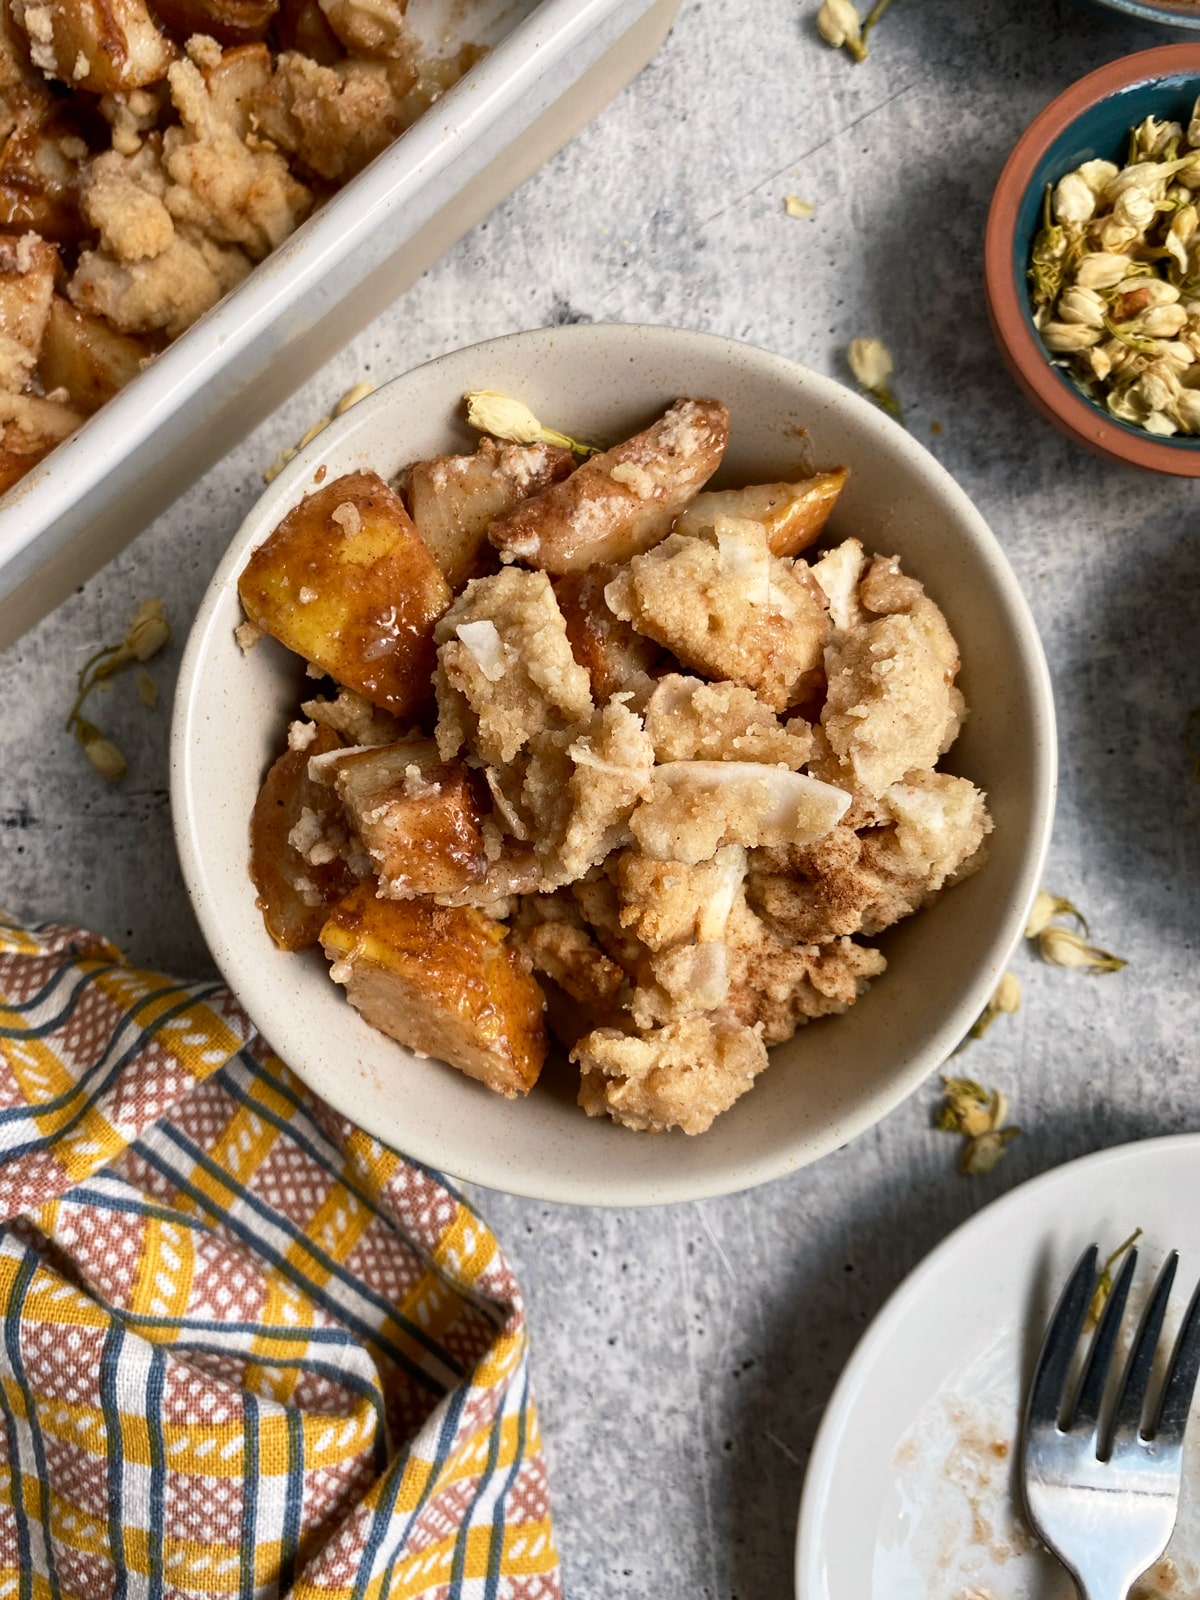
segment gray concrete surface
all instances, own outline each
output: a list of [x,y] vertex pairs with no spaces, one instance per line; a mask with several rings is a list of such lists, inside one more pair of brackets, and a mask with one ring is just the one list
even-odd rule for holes
[[[1130,959],[1125,973],[1099,980],[1016,960],[1027,1004],[972,1051],[970,1070],[1009,1091],[1024,1133],[990,1178],[957,1176],[950,1142],[929,1129],[932,1088],[817,1168],[744,1197],[644,1213],[556,1209],[485,1193],[479,1200],[521,1269],[531,1305],[536,1371],[569,1595],[575,1600],[780,1600],[790,1593],[794,1521],[810,1442],[838,1372],[868,1320],[906,1272],[959,1221],[1024,1178],[1087,1151],[1156,1133],[1200,1128],[1200,987],[1197,982],[1200,789],[1182,740],[1186,710],[1200,701],[1200,505],[1195,484],[1144,476],[1080,453],[1031,412],[997,362],[981,294],[981,236],[990,191],[1014,139],[1047,99],[1095,65],[1172,37],[1063,0],[896,0],[861,67],[821,46],[812,29],[817,0],[689,0],[661,56],[609,110],[107,569],[0,661],[0,901],[23,916],[66,916],[106,929],[139,957],[186,972],[208,962],[173,860],[166,789],[167,712],[147,713],[122,686],[103,707],[133,769],[122,789],[102,789],[60,727],[77,665],[97,642],[119,636],[133,601],[162,593],[181,634],[226,541],[259,489],[261,468],[356,379],[384,379],[446,349],[517,328],[581,318],[680,322],[750,339],[838,375],[849,338],[876,332],[893,346],[910,425],[972,494],[1009,553],[1042,628],[1059,700],[1063,791],[1047,882],[1085,906],[1101,939]],[[783,215],[787,191],[817,204],[812,222]],[[156,668],[167,701],[179,646]]]

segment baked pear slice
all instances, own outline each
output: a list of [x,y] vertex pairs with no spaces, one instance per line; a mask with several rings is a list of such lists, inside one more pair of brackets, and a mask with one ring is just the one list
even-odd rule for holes
[[444,763],[433,740],[408,740],[381,746],[335,752],[314,764],[313,773],[336,790],[350,823],[380,876],[380,893],[391,898],[458,893],[483,880],[489,867],[482,836],[482,815],[474,778],[463,763]]
[[[287,750],[270,766],[252,812],[250,873],[267,930],[280,948],[293,952],[315,946],[329,911],[355,883],[357,877],[337,847],[341,807],[334,792],[308,778],[309,758],[341,748],[335,733],[321,727],[306,747]],[[322,841],[328,848],[314,849]]]
[[522,953],[507,942],[505,927],[471,907],[442,907],[427,899],[379,899],[370,879],[353,890],[334,909],[321,931],[321,943],[332,964],[331,976],[346,989],[347,997],[369,1024],[419,1054],[440,1059],[509,1099],[527,1094],[537,1080],[547,1053],[543,993]]
[[520,501],[569,476],[575,465],[570,450],[542,444],[502,444],[485,437],[473,455],[448,455],[417,462],[404,475],[405,495],[416,529],[456,594],[469,579],[494,571],[499,559],[488,540],[488,526],[493,520],[508,514]]
[[841,467],[797,481],[766,484],[736,490],[704,492],[696,497],[677,518],[674,531],[692,536],[714,530],[718,516],[757,522],[766,530],[770,552],[774,557],[793,558],[818,540],[849,476],[848,468]]
[[582,571],[596,565],[622,563],[657,544],[670,531],[675,518],[717,470],[729,440],[729,408],[714,400],[680,399],[646,430],[583,463],[568,478],[519,503],[508,515],[493,521],[487,534],[506,562],[517,560],[552,574]]
[[294,506],[264,543],[253,551],[239,580],[239,592],[246,614],[253,623],[335,679],[401,719],[412,718],[431,696],[436,653],[432,627],[451,602],[451,591],[398,496],[375,472],[357,472],[338,478]]

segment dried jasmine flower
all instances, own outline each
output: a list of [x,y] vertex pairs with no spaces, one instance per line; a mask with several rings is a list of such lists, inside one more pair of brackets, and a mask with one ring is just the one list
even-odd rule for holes
[[972,1079],[943,1076],[944,1100],[935,1113],[934,1126],[941,1131],[961,1135],[965,1141],[959,1156],[959,1170],[966,1174],[976,1175],[990,1171],[1002,1157],[1008,1144],[1022,1131],[1016,1126],[1003,1127],[1008,1111],[1007,1101],[1001,1090],[987,1091]]
[[81,719],[77,722],[75,730],[87,758],[95,770],[108,781],[118,781],[126,775],[127,765],[125,758],[119,748],[92,724]]
[[[78,674],[76,696],[66,720],[66,731],[74,733],[92,767],[109,781],[118,781],[126,775],[127,763],[119,748],[93,723],[82,716],[83,704],[94,689],[107,690],[114,675],[134,662],[144,663],[158,653],[171,639],[171,630],[160,599],[152,598],[141,603],[136,610],[120,644],[104,647],[89,658]],[[147,705],[157,704],[157,688],[144,670],[138,676],[139,698]],[[154,699],[148,700],[141,679],[149,684]]]
[[[1127,964],[1124,960],[1086,942],[1089,931],[1086,918],[1070,900],[1054,895],[1043,889],[1038,892],[1025,929],[1025,938],[1036,941],[1042,959],[1053,965],[1096,973],[1118,971]],[[1057,919],[1069,918],[1078,925],[1074,928],[1064,926]]]
[[375,386],[366,382],[359,382],[343,395],[331,412],[321,417],[311,426],[294,446],[285,447],[263,473],[264,482],[271,483],[303,449],[338,417],[342,415],[361,400],[375,391]]
[[137,675],[136,682],[138,697],[141,703],[151,709],[157,707],[159,695],[157,686],[150,674],[143,669]]
[[1022,997],[1021,981],[1011,972],[1005,972],[987,1004],[954,1053],[958,1054],[975,1041],[983,1037],[997,1016],[1004,1014],[1015,1014],[1020,1008]]
[[1024,933],[1025,939],[1036,939],[1055,917],[1068,916],[1075,919],[1084,932],[1088,931],[1086,920],[1081,912],[1068,899],[1050,894],[1047,890],[1040,889],[1034,902]]
[[1126,163],[1090,159],[1047,188],[1042,224],[1034,240],[1028,271],[1034,322],[1048,351],[1079,389],[1116,419],[1159,437],[1200,434],[1200,212],[1194,194],[1200,187],[1200,115],[1195,107],[1186,132],[1181,124],[1148,118],[1131,131]]
[[467,420],[469,425],[490,436],[516,444],[542,443],[570,450],[584,458],[599,453],[597,448],[576,440],[556,430],[544,427],[529,408],[514,398],[497,391],[484,390],[469,393],[464,396],[467,406]]
[[1132,1248],[1143,1233],[1143,1228],[1139,1227],[1107,1257],[1101,1269],[1088,1312],[1088,1324],[1093,1327],[1097,1324],[1112,1291],[1113,1284],[1112,1269],[1121,1258]]
[[816,23],[818,31],[825,42],[835,48],[848,48],[858,61],[863,58],[861,18],[851,0],[823,0],[817,14]]
[[853,339],[848,347],[847,358],[851,371],[862,389],[875,403],[903,425],[903,417],[901,405],[890,385],[894,364],[890,350],[881,339],[868,337]]
[[787,194],[784,199],[785,213],[790,217],[802,220],[811,219],[816,213],[816,207],[812,204],[793,194]]
[[130,656],[140,662],[149,661],[171,638],[170,628],[160,599],[154,598],[143,602],[135,613],[123,643],[123,649],[129,652]]
[[817,13],[816,23],[818,31],[825,42],[835,48],[844,48],[857,63],[867,58],[866,38],[890,4],[890,0],[877,0],[865,20],[861,19],[857,10],[850,0],[824,0]]
[[1125,960],[1088,943],[1083,935],[1071,929],[1052,924],[1038,935],[1038,945],[1042,959],[1053,965],[1096,973],[1119,971],[1128,964]]

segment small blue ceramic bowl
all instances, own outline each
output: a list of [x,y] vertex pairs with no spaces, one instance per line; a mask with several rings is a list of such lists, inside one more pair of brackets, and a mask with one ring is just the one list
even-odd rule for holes
[[[1072,438],[1111,457],[1155,470],[1186,476],[1200,476],[1200,437],[1157,437],[1117,419],[1085,397],[1051,359],[1034,327],[1027,275],[1034,238],[1041,224],[1046,187],[1091,158],[1125,161],[1130,129],[1150,115],[1187,124],[1200,91],[1200,43],[1164,46],[1123,58],[1090,74],[1059,96],[1035,119],[1016,146],[998,181],[989,214],[985,244],[985,273],[989,310],[998,343],[1020,386],[1039,409]],[[1131,11],[1156,9],[1125,0],[1119,8]]]

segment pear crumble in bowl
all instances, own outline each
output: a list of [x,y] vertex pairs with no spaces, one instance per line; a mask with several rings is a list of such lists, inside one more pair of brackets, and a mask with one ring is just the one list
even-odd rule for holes
[[[948,1054],[987,1000],[1033,893],[1050,813],[1053,732],[1040,655],[1012,577],[960,496],[910,440],[836,385],[755,350],[677,330],[594,328],[521,335],[444,359],[381,390],[306,451],[268,492],[227,555],[189,643],[173,735],[174,799],[184,871],[215,956],[255,1019],[299,1076],[378,1135],[462,1176],[549,1198],[633,1203],[741,1188],[814,1158],[882,1115]],[[461,396],[487,382],[576,436],[509,440],[463,429]],[[252,783],[215,731],[222,722],[251,736],[235,741]]]

